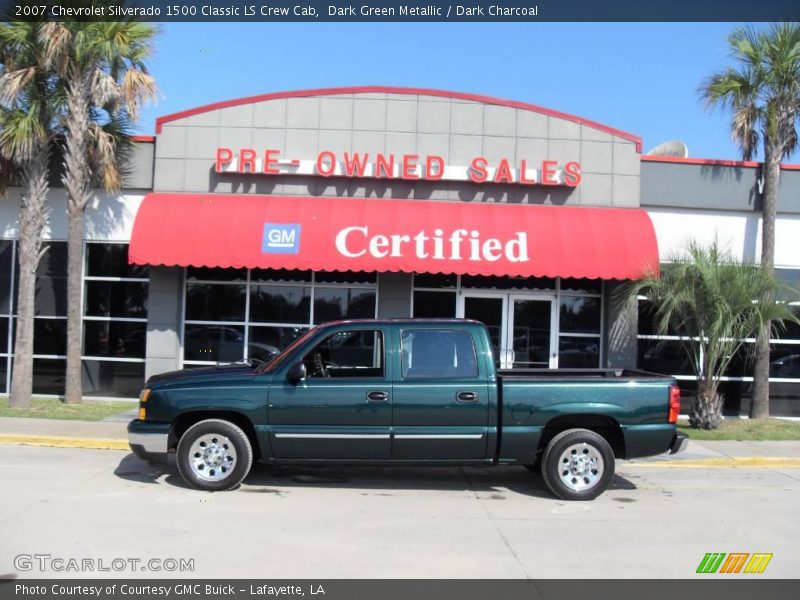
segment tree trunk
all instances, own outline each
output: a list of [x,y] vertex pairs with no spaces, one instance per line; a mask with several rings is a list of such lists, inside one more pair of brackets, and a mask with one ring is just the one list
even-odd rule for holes
[[82,324],[82,288],[84,212],[89,200],[89,186],[91,174],[88,162],[88,151],[89,147],[88,130],[90,119],[89,105],[90,78],[88,73],[72,72],[67,89],[67,108],[64,167],[63,179],[67,194],[68,230],[67,316],[67,355],[65,401],[69,403],[80,403],[82,398],[81,374]]
[[717,390],[717,384],[712,380],[701,379],[698,383],[698,389],[689,418],[690,425],[695,428],[711,430],[718,428],[722,418],[722,409],[724,400]]
[[31,406],[33,365],[34,322],[34,311],[36,272],[41,255],[43,229],[47,221],[48,213],[46,202],[49,174],[49,147],[46,143],[32,158],[22,170],[24,192],[21,203],[18,249],[20,270],[17,288],[17,315],[13,366],[9,405],[15,408],[27,408]]
[[67,272],[67,354],[65,403],[81,403],[82,395],[82,366],[81,362],[82,346],[82,283],[84,214],[82,210],[78,211],[69,210],[68,215]]
[[[768,141],[765,145],[764,184],[762,199],[763,208],[762,227],[762,248],[761,263],[764,269],[770,273],[774,272],[775,231],[780,171],[780,154]],[[769,416],[769,374],[771,321],[767,321],[759,333],[756,343],[753,392],[749,414],[750,418],[764,418]]]

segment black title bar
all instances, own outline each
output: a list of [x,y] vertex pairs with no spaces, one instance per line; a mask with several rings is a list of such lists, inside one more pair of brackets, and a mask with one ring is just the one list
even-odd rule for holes
[[[211,579],[201,580],[179,579],[32,579],[0,580],[0,600],[137,600],[141,598],[179,600],[219,600],[223,598],[246,600],[379,600],[440,600],[450,598],[462,600],[641,600],[708,600],[713,599],[736,600],[784,600],[797,595],[799,580],[772,580],[745,578],[716,578],[712,575],[703,579],[683,580],[401,580],[329,580]],[[654,561],[654,571],[659,568]]]
[[402,22],[606,22],[614,21],[631,22],[659,21],[664,22],[699,21],[740,22],[797,21],[800,17],[797,0],[726,0],[639,0],[482,0],[455,2],[448,0],[430,0],[426,2],[409,2],[385,0],[356,0],[352,2],[338,0],[276,1],[242,0],[106,0],[74,1],[0,0],[0,12],[5,20],[124,20],[128,19],[163,22]]

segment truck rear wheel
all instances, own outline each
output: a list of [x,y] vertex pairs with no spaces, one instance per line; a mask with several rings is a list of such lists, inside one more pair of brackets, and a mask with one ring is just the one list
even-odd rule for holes
[[186,483],[197,489],[211,491],[229,490],[239,485],[249,472],[252,464],[253,456],[251,444],[245,433],[237,426],[231,422],[219,419],[207,419],[194,424],[183,434],[178,443],[176,460],[179,473]]
[[595,432],[584,429],[570,429],[555,436],[546,447],[542,460],[542,475],[547,486],[558,497],[567,500],[592,500],[605,491],[613,479],[615,467],[613,450],[605,439]]

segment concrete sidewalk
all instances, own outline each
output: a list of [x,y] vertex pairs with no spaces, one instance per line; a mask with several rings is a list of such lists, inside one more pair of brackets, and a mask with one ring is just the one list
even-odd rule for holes
[[[127,450],[127,421],[135,416],[131,413],[123,419],[119,417],[96,422],[47,419],[0,417],[0,444],[14,444]],[[687,450],[677,455],[666,454],[644,459],[638,459],[627,464],[658,467],[679,466],[693,467],[800,467],[800,441],[698,441],[690,440]]]
[[74,438],[127,439],[127,423],[129,419],[124,421],[87,421],[9,417],[0,417],[0,434],[43,436],[52,436]]

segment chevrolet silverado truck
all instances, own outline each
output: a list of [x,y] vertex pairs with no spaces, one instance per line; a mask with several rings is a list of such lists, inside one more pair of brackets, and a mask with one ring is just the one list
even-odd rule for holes
[[171,372],[150,377],[140,396],[139,418],[128,424],[130,448],[141,459],[162,463],[174,449],[179,473],[190,486],[203,490],[226,490],[236,487],[247,475],[254,459],[273,464],[441,465],[519,465],[541,470],[545,483],[556,496],[569,500],[591,500],[603,492],[614,478],[615,461],[683,450],[688,438],[675,430],[680,407],[679,388],[673,378],[638,371],[605,369],[497,370],[488,330],[481,322],[459,319],[338,320],[309,330],[268,363],[253,362]]

